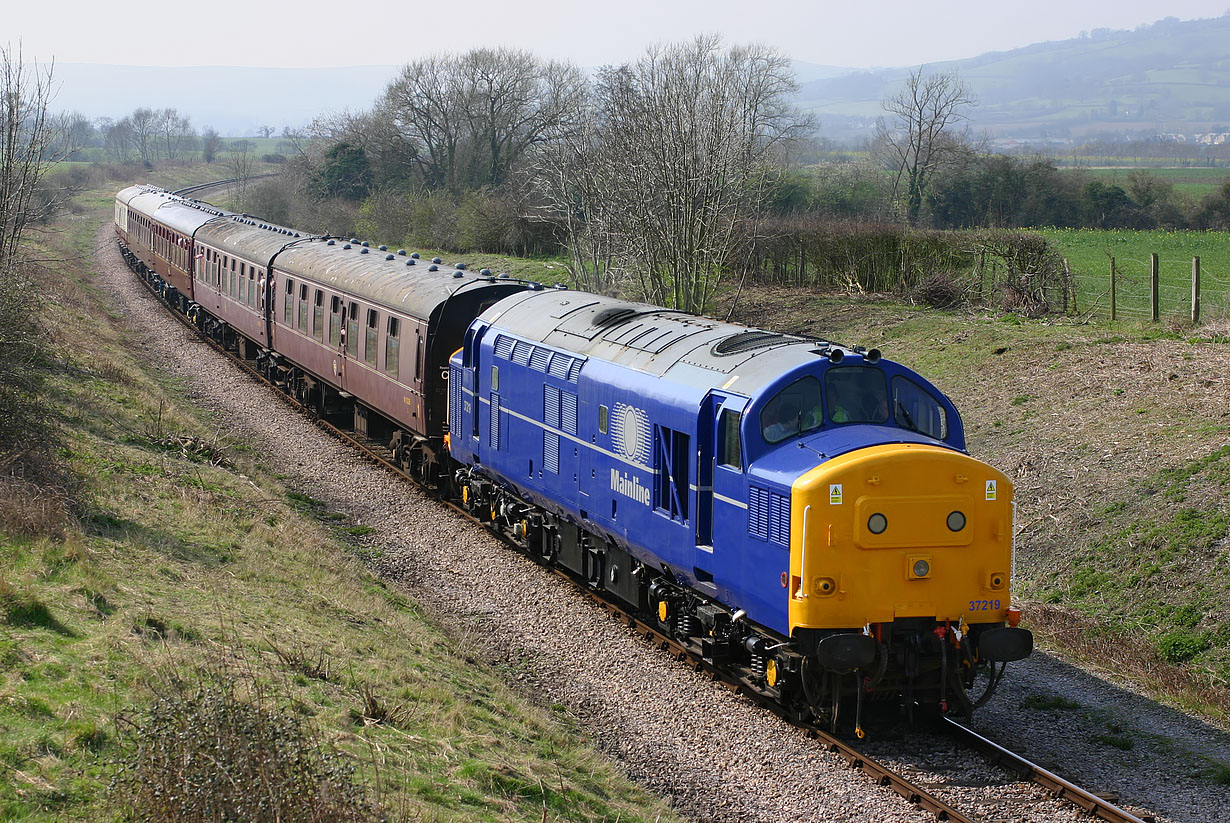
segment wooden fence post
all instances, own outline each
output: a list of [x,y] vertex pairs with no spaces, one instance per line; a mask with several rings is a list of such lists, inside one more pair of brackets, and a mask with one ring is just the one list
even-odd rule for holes
[[1117,319],[1116,292],[1116,264],[1114,256],[1110,257],[1110,318],[1113,322]]
[[1069,284],[1072,278],[1069,261],[1067,258],[1063,258],[1064,274],[1064,279],[1062,284],[1063,300],[1063,311],[1066,315],[1069,310]]
[[1193,258],[1192,269],[1192,285],[1191,308],[1192,323],[1197,325],[1200,321],[1200,258],[1197,256]]
[[1160,317],[1159,294],[1159,259],[1157,253],[1152,253],[1150,265],[1151,291],[1151,314],[1153,322],[1158,322]]

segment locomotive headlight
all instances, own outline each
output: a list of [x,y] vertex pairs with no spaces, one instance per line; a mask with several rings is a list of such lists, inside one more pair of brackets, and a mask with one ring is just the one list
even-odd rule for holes
[[916,578],[926,578],[931,569],[928,561],[924,559],[917,559],[912,566],[912,575]]
[[870,532],[877,535],[882,534],[887,528],[887,517],[881,513],[875,513],[869,517],[867,526]]
[[966,517],[961,511],[952,511],[947,518],[947,525],[951,532],[960,532],[966,525]]

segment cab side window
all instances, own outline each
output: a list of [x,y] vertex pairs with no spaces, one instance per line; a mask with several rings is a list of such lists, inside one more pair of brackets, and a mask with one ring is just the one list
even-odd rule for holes
[[943,441],[947,435],[947,422],[945,409],[926,390],[906,377],[898,375],[891,380],[893,407],[893,414],[897,425]]
[[742,468],[741,461],[741,442],[740,429],[742,414],[728,410],[723,410],[719,419],[718,464],[738,470]]
[[815,377],[804,377],[787,386],[765,405],[760,415],[762,435],[767,443],[776,444],[803,433],[817,429],[823,422],[820,385]]

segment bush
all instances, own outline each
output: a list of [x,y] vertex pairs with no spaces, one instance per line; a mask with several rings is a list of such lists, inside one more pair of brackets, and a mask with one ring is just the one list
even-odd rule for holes
[[381,820],[381,814],[355,782],[353,763],[324,743],[315,730],[290,713],[273,709],[259,689],[251,702],[237,693],[234,683],[214,673],[195,685],[169,684],[142,718],[126,724],[130,729],[111,790],[113,803],[129,811],[132,819],[143,821],[304,821],[308,823]]
[[1211,647],[1210,639],[1204,634],[1199,634],[1187,629],[1175,629],[1161,636],[1156,643],[1162,657],[1169,662],[1176,663],[1189,661],[1202,652]]
[[914,296],[919,301],[936,308],[949,308],[963,302],[965,295],[963,289],[955,276],[950,273],[942,271],[937,271],[924,279],[915,290]]

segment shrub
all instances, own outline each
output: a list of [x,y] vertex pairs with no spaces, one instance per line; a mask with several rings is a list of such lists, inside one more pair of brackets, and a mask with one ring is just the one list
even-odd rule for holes
[[957,278],[949,272],[937,271],[924,278],[915,290],[914,295],[917,300],[921,302],[936,308],[950,308],[964,301],[964,292]]
[[1162,657],[1169,662],[1176,663],[1188,661],[1209,648],[1211,644],[1209,638],[1203,634],[1199,634],[1187,629],[1175,629],[1161,636],[1156,643]]
[[290,713],[273,708],[258,688],[254,701],[246,699],[223,676],[213,675],[194,685],[168,685],[142,717],[126,724],[130,730],[111,789],[111,802],[129,811],[132,819],[142,821],[215,821],[219,820],[331,822],[381,820],[381,815],[355,782],[353,763],[324,743],[314,729]]

